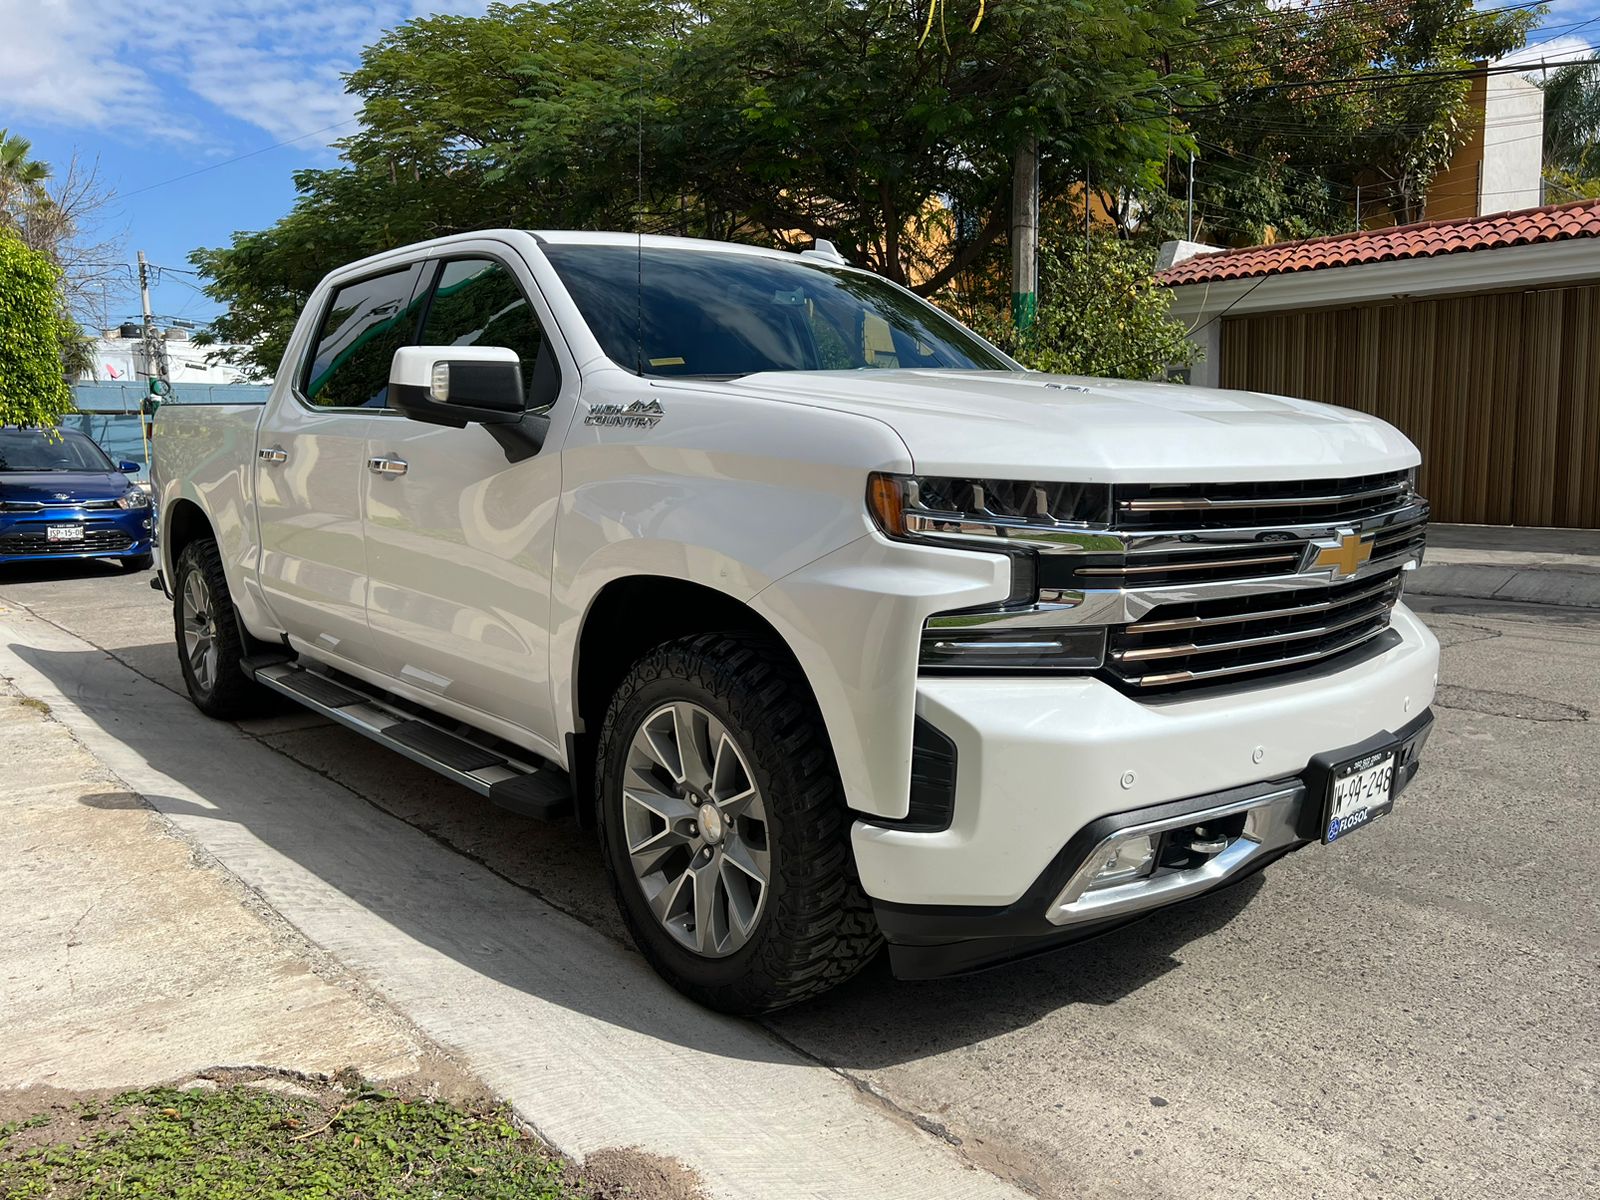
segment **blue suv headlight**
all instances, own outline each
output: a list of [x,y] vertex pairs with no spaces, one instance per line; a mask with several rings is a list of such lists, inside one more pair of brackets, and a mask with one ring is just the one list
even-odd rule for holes
[[117,506],[122,509],[148,509],[151,503],[149,495],[142,490],[134,487],[117,499]]

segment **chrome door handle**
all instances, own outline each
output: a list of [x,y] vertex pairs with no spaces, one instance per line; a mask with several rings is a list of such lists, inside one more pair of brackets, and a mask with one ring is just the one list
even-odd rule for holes
[[378,457],[370,457],[367,464],[370,471],[380,475],[390,477],[397,477],[406,474],[408,467],[407,462],[398,458]]
[[258,449],[258,458],[266,463],[279,464],[286,462],[289,456],[287,452],[277,447]]

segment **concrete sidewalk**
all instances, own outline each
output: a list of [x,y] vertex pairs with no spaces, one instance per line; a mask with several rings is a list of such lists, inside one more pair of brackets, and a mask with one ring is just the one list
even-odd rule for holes
[[[262,743],[244,729],[200,717],[189,702],[72,634],[14,609],[0,618],[0,672],[20,693],[43,702],[99,765],[97,792],[131,790],[330,960],[413,1022],[421,1034],[512,1106],[521,1120],[574,1161],[627,1146],[680,1161],[700,1175],[714,1200],[1024,1200],[1027,1193],[990,1173],[988,1159],[908,1118],[870,1089],[796,1051],[759,1026],[708,1012],[671,990],[636,954]],[[39,967],[18,967],[12,986],[22,993]],[[14,761],[6,777],[23,782],[26,772]],[[131,870],[124,865],[105,870],[113,882]],[[36,843],[48,850],[55,838],[41,830]],[[211,956],[225,962],[229,937]]]
[[262,1067],[325,1076],[353,1066],[365,1077],[391,1084],[416,1076],[435,1056],[413,1029],[224,874],[197,858],[195,849],[99,763],[43,705],[0,687],[0,988],[0,1088],[74,1090],[147,1085],[183,1079],[213,1067]]
[[1439,524],[1429,527],[1425,564],[1405,581],[1407,594],[1467,598],[1582,608],[1600,608],[1600,531],[1583,530]]

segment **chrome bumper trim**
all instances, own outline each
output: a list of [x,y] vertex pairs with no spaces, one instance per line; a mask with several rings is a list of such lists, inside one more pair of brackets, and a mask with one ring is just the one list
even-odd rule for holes
[[[1308,792],[1298,781],[1284,788],[1224,805],[1118,830],[1097,845],[1044,914],[1051,924],[1062,926],[1135,914],[1199,894],[1253,867],[1258,859],[1303,841],[1296,822]],[[1094,866],[1102,861],[1112,843],[1136,836],[1155,834],[1240,814],[1247,814],[1243,833],[1229,841],[1227,847],[1199,867],[1183,870],[1161,870],[1143,879],[1100,889],[1088,889]]]

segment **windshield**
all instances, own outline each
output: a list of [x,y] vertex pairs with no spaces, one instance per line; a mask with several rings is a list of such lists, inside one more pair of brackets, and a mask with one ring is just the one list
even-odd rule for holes
[[58,430],[0,430],[0,472],[111,472],[116,468],[96,444],[82,434]]
[[1015,370],[1015,366],[938,310],[884,280],[862,272],[830,269],[796,257],[793,261],[714,251],[617,246],[546,244],[544,250],[607,356],[621,366],[651,375],[732,377],[756,372],[917,368]]

